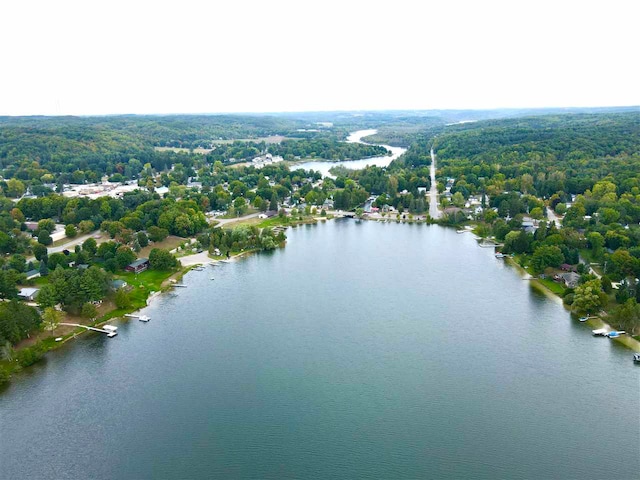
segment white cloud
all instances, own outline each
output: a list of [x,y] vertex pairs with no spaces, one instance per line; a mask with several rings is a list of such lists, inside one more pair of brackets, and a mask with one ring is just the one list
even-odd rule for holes
[[340,109],[453,108],[626,105],[639,105],[636,23],[640,9],[635,2],[511,1],[371,2],[349,1],[302,2],[298,1],[171,2],[131,1],[97,2],[29,1],[7,2],[0,7],[0,43],[3,47],[3,71],[0,77],[0,114],[78,114],[317,110]]

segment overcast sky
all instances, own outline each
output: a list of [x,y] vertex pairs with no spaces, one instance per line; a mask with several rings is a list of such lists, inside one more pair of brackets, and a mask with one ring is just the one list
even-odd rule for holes
[[0,41],[3,67],[0,76],[0,115],[241,112],[332,110],[601,106],[640,105],[640,40],[638,36],[640,1],[486,0],[462,1],[445,0],[333,1],[230,0],[218,1],[56,1],[8,0],[0,4]]

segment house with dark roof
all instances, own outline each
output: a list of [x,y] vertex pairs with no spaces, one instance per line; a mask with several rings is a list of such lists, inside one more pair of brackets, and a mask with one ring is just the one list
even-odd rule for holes
[[34,269],[26,272],[26,279],[29,280],[35,278],[37,278],[41,276],[40,271],[36,269]]
[[139,273],[149,268],[149,260],[146,258],[140,258],[132,263],[126,267],[125,268],[126,271],[134,272],[135,273]]
[[568,288],[575,288],[575,287],[578,283],[580,279],[580,275],[574,272],[568,272],[560,275],[565,284]]

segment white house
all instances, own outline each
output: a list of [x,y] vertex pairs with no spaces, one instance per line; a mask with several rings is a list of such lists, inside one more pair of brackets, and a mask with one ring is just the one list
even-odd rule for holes
[[18,294],[19,298],[24,299],[22,300],[33,301],[37,296],[38,291],[39,293],[39,288],[22,288]]

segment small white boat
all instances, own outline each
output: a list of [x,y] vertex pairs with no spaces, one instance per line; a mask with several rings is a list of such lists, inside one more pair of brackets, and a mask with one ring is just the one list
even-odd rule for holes
[[497,258],[502,258],[506,257],[506,255],[502,253],[498,252],[500,253],[496,253],[495,256]]
[[210,280],[215,280],[215,278],[214,277],[210,277]]
[[61,337],[56,337],[55,340],[55,342],[59,342],[63,340],[63,338]]
[[590,318],[587,316],[583,316],[585,317],[580,317],[579,320],[581,322],[585,322]]
[[149,316],[143,315],[138,317],[138,320],[144,322],[149,322],[150,318]]
[[111,332],[115,332],[117,331],[117,327],[110,325],[104,325],[102,328],[107,331]]
[[640,353],[634,353],[633,360],[636,363],[640,363]]
[[606,336],[608,332],[608,330],[604,328],[599,329],[593,330],[592,331],[593,336]]

